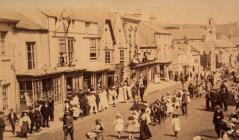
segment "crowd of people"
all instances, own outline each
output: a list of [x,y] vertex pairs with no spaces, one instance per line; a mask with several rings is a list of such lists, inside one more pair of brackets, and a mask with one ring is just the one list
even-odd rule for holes
[[40,132],[41,130],[42,129],[46,127],[50,127],[49,122],[50,121],[54,121],[54,100],[50,97],[45,100],[46,101],[39,100],[35,106],[36,107],[31,106],[30,105],[29,110],[25,110],[21,112],[20,118],[11,108],[9,114],[8,113],[7,118],[11,126],[13,135],[16,135],[16,126],[18,119],[19,121],[20,133],[16,136],[27,137],[28,135],[26,134],[30,133],[31,134],[35,132]]
[[[133,139],[136,133],[140,133],[140,139],[149,139],[152,135],[148,126],[150,124],[155,125],[163,123],[168,118],[172,115],[172,123],[175,135],[177,138],[181,129],[181,128],[178,110],[181,110],[182,115],[188,116],[188,105],[193,98],[204,97],[205,95],[206,110],[210,111],[214,111],[214,116],[213,120],[218,137],[222,137],[225,131],[224,129],[225,121],[222,109],[227,112],[228,107],[227,103],[229,96],[229,92],[227,82],[218,72],[205,73],[207,72],[198,74],[190,73],[189,74],[177,73],[173,76],[175,81],[180,81],[182,85],[182,88],[177,89],[172,92],[167,92],[166,95],[159,96],[155,101],[147,103],[144,98],[145,91],[148,86],[147,78],[142,78],[137,81],[131,81],[127,78],[121,86],[113,86],[108,89],[98,86],[95,88],[90,88],[84,92],[75,92],[69,95],[65,101],[64,106],[63,124],[64,138],[66,140],[68,135],[70,135],[72,140],[74,140],[73,132],[74,133],[73,121],[80,117],[88,116],[106,110],[111,106],[116,107],[118,103],[132,102],[134,107],[139,104],[144,105],[144,108],[133,109],[128,117],[127,121],[123,119],[124,117],[118,113],[113,123],[115,126],[115,130],[120,138],[123,131],[127,131],[129,134],[128,138]],[[54,101],[51,97],[47,97],[44,101],[40,100],[34,106],[30,106],[28,110],[23,111],[20,117],[11,109],[7,117],[11,126],[13,135],[16,135],[16,123],[19,119],[20,132],[20,136],[27,137],[27,134],[37,132],[46,127],[50,127],[49,120],[54,121]],[[96,119],[93,130],[87,133],[87,138],[95,138],[99,140],[103,139],[104,137],[103,133],[105,128],[100,119]],[[238,86],[233,92],[236,105],[236,109],[239,109],[239,103]],[[187,81],[189,81],[188,88],[183,84]],[[234,122],[236,122],[235,118],[235,114],[239,114],[238,110],[234,115]],[[215,86],[221,82],[219,89]],[[0,129],[4,126],[0,125]]]
[[[129,116],[127,120],[123,120],[127,116],[123,116],[119,113],[117,113],[115,119],[113,123],[114,127],[119,139],[121,138],[121,134],[125,131],[129,133],[128,138],[129,139],[130,139],[134,138],[136,133],[139,133],[139,138],[143,140],[149,139],[152,135],[152,134],[149,128],[149,125],[154,125],[154,126],[162,124],[168,118],[172,117],[172,127],[176,138],[177,137],[178,137],[180,130],[181,132],[181,127],[179,115],[180,114],[187,116],[188,114],[187,107],[191,100],[189,91],[187,89],[183,89],[179,88],[173,92],[167,92],[166,95],[160,96],[154,101],[149,103],[145,101],[137,101],[133,103],[133,107],[130,108],[131,111]],[[104,129],[103,124],[100,120],[100,125],[102,129],[99,131],[94,129],[85,135],[89,138],[94,138],[98,140],[99,140],[103,139],[104,135],[103,136]],[[193,88],[193,95],[199,95],[196,91],[197,88]],[[99,125],[97,120],[95,125]],[[179,113],[179,110],[183,111],[181,112],[183,113]],[[202,86],[201,83],[200,86]]]
[[94,88],[89,88],[87,92],[86,90],[83,94],[82,92],[72,94],[70,97],[69,95],[66,101],[65,99],[64,110],[64,111],[68,111],[72,114],[74,119],[85,116],[89,116],[91,114],[96,114],[97,112],[101,112],[107,109],[111,106],[115,107],[119,103],[124,103],[130,101],[135,102],[141,100],[139,101],[144,101],[144,96],[145,90],[147,87],[147,81],[145,77],[144,79],[134,82],[134,81],[130,83],[129,82],[127,78],[122,85],[117,87],[113,86],[108,89],[107,89],[103,87],[97,87],[96,91]]

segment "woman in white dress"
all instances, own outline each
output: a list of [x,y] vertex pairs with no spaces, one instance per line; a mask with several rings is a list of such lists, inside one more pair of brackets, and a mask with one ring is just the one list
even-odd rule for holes
[[117,113],[116,118],[113,123],[115,126],[115,130],[118,134],[118,137],[120,140],[121,136],[121,132],[125,131],[124,130],[124,123],[125,123],[123,119],[121,114]]
[[103,108],[103,109],[107,109],[109,106],[108,98],[107,97],[107,93],[105,89],[103,89],[100,93],[100,98],[101,104]]
[[178,136],[179,131],[181,131],[181,125],[180,120],[178,116],[178,114],[173,114],[172,125],[175,136],[175,137],[179,137]]
[[124,89],[123,86],[120,86],[119,88],[118,101],[120,103],[127,101],[125,99]]
[[88,95],[88,100],[90,107],[90,112],[91,114],[94,113],[98,112],[96,102],[96,98],[94,94],[97,92],[93,91]]

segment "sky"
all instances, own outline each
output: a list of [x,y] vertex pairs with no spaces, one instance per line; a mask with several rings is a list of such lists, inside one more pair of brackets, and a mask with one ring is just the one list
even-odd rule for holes
[[74,8],[83,7],[101,7],[108,8],[112,11],[116,11],[118,10],[124,13],[133,13],[140,10],[144,18],[146,18],[152,15],[157,18],[158,21],[163,23],[180,24],[203,24],[207,23],[207,19],[210,17],[214,18],[216,23],[220,24],[232,22],[239,21],[239,0],[0,0],[0,7],[22,8],[35,7],[42,8],[40,7],[57,8],[61,7],[63,8],[76,7]]

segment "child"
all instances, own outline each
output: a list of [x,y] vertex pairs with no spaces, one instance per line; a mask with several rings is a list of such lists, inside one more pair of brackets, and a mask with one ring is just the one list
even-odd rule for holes
[[124,129],[124,120],[122,118],[121,114],[118,113],[116,116],[116,120],[114,120],[115,127],[115,131],[118,132],[118,137],[120,140],[121,134],[121,133]]
[[175,137],[179,137],[178,136],[179,131],[181,131],[181,127],[180,120],[178,114],[174,113],[173,115],[172,124],[175,135]]
[[129,139],[133,139],[134,137],[134,133],[138,132],[139,127],[138,129],[139,126],[138,125],[138,121],[135,117],[131,116],[128,118],[128,130],[127,130],[130,134],[129,135]]

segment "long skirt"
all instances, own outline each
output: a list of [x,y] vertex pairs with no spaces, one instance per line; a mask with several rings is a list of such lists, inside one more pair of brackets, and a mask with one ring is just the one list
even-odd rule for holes
[[150,131],[146,120],[142,120],[140,123],[140,139],[143,140],[150,139],[148,138],[152,137],[152,135]]

